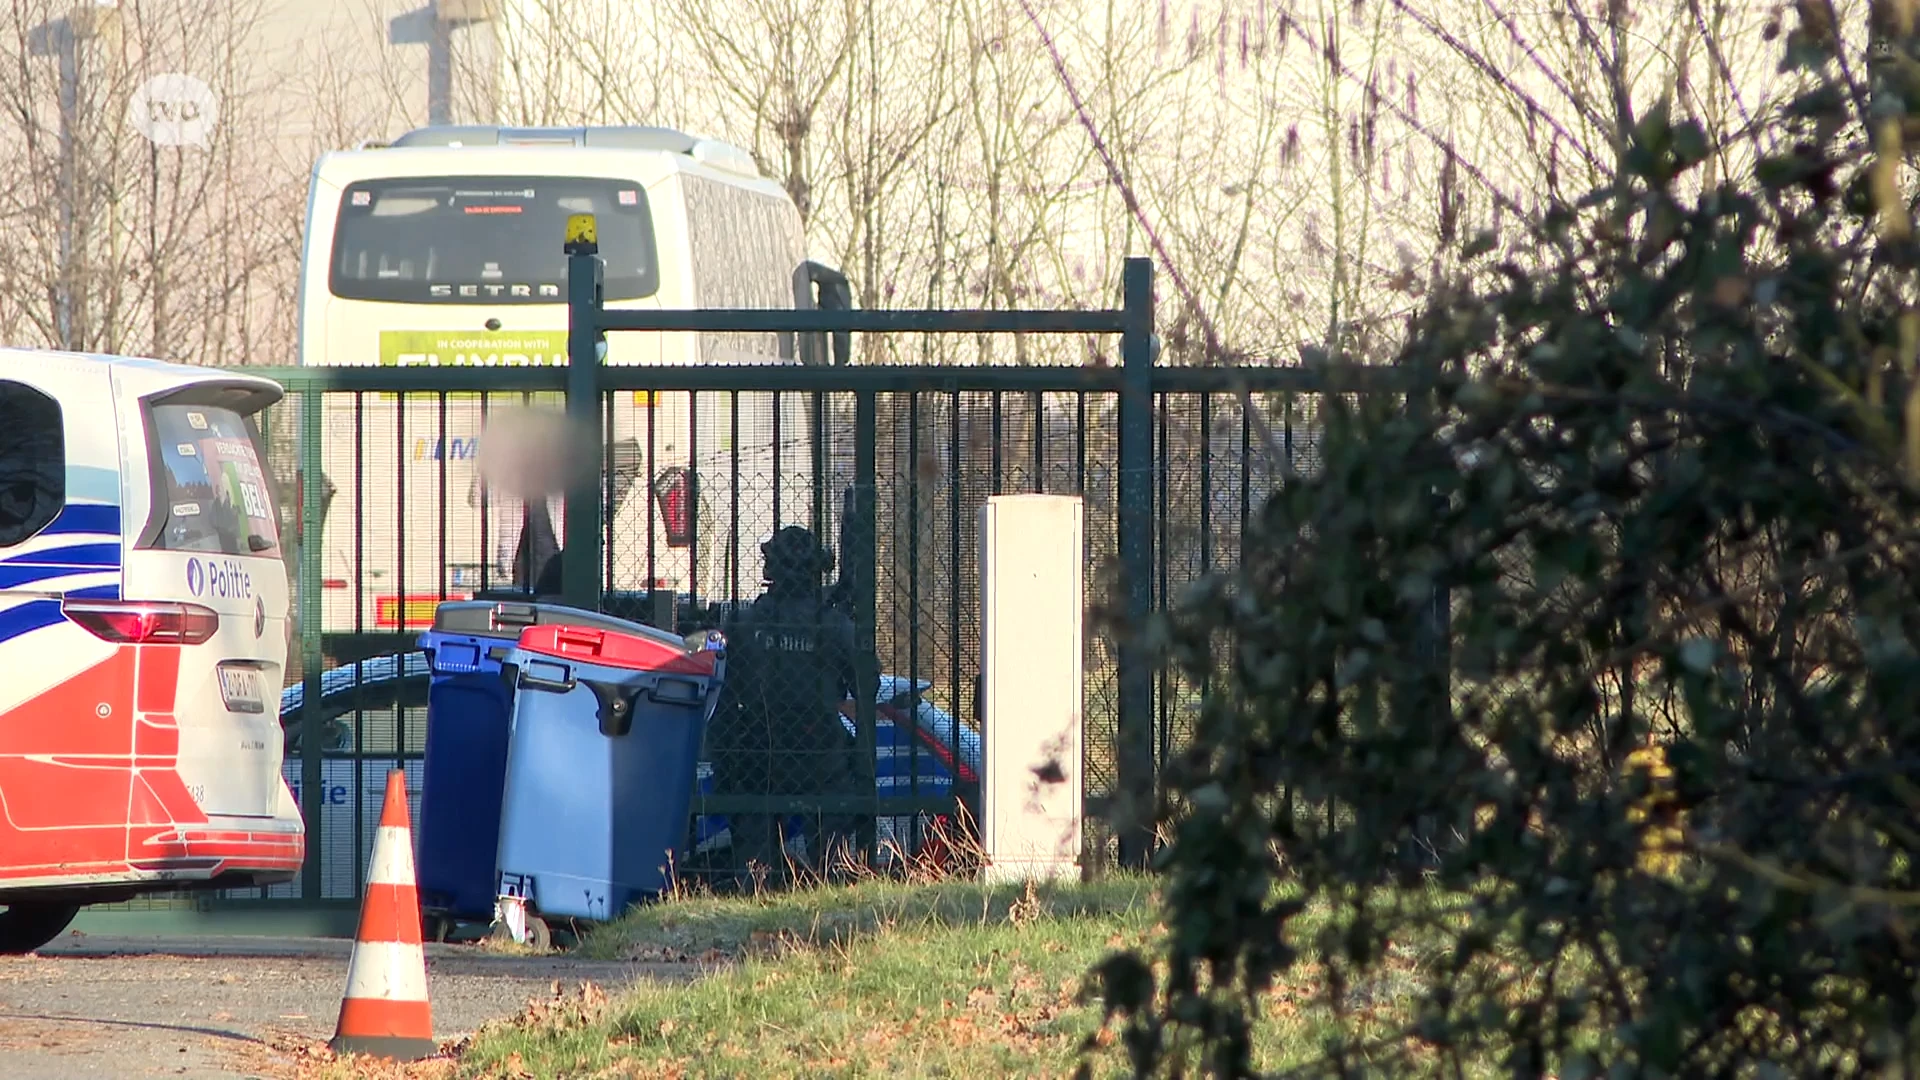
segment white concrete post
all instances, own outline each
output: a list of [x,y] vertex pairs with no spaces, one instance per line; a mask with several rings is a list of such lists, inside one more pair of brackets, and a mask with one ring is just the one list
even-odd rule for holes
[[987,862],[983,875],[987,881],[1017,881],[1078,876],[1082,842],[1082,752],[1084,573],[1082,500],[1077,496],[1011,495],[991,497],[980,511],[982,731],[983,752],[981,837]]

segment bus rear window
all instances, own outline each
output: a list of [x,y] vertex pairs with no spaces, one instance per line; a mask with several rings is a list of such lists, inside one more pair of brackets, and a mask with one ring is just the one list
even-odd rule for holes
[[636,183],[616,180],[517,176],[383,179],[350,184],[342,194],[331,259],[330,290],[340,298],[418,304],[515,304],[564,302],[566,289],[565,222],[571,214],[590,213],[596,215],[606,300],[633,300],[653,295],[659,286],[655,243],[645,190]]
[[166,517],[153,546],[162,550],[245,556],[276,556],[280,554],[277,517],[262,463],[264,454],[253,424],[228,409],[193,405],[158,405],[149,410],[159,454],[155,467],[155,490],[163,501],[154,512]]

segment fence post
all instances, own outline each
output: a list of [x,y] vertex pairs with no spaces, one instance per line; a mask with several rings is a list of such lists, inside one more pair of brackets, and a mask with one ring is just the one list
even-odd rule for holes
[[857,842],[860,850],[876,855],[878,796],[873,774],[877,766],[877,716],[878,662],[876,651],[877,546],[876,541],[876,467],[877,409],[874,390],[862,390],[857,394],[855,425],[855,478],[846,552],[842,552],[852,582],[855,632],[855,706],[856,738],[859,749],[861,797],[871,800],[872,812],[861,814]]
[[321,446],[322,424],[322,396],[319,390],[307,390],[300,393],[298,433],[300,470],[301,528],[297,540],[300,553],[298,588],[300,649],[303,693],[300,721],[301,769],[300,807],[306,827],[306,844],[301,883],[301,898],[314,902],[322,898],[324,835],[323,717],[321,671],[324,661],[322,645],[323,615],[321,562],[323,485],[327,483]]
[[[1406,730],[1442,730],[1451,723],[1451,596],[1444,584],[1436,583],[1424,605],[1412,614],[1417,664],[1397,680],[1391,705],[1396,723]],[[1459,823],[1422,815],[1415,824],[1414,835],[1402,855],[1402,868],[1408,882],[1418,881],[1421,870],[1437,867],[1443,828]],[[1431,394],[1417,388],[1409,392],[1404,403],[1409,414],[1428,426],[1433,424],[1437,402]],[[1436,517],[1445,514],[1446,496],[1435,487],[1428,492]]]
[[569,218],[565,248],[568,259],[568,365],[566,409],[573,436],[592,448],[591,467],[576,461],[566,484],[564,542],[561,554],[563,594],[569,606],[597,611],[601,601],[602,530],[600,466],[605,449],[602,402],[599,387],[599,344],[603,338],[598,323],[602,296],[603,264],[597,253],[597,233],[590,214]]
[[1121,865],[1144,868],[1152,847],[1155,786],[1153,753],[1151,661],[1144,649],[1144,627],[1150,615],[1153,556],[1153,339],[1154,323],[1153,267],[1149,258],[1126,259],[1123,280],[1122,386],[1119,397],[1119,548],[1127,625],[1120,629],[1117,740],[1117,785],[1111,822],[1118,834]]
[[[809,440],[810,446],[812,477],[812,499],[810,528],[818,535],[823,535],[828,522],[829,492],[831,477],[829,454],[829,418],[827,408],[827,396],[818,390],[806,391],[811,419]],[[847,553],[842,551],[841,557],[846,559]]]

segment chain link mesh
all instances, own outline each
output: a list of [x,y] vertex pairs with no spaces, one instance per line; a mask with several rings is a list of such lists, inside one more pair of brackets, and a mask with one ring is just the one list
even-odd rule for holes
[[[1086,590],[1084,761],[1088,858],[1112,856],[1111,839],[1098,820],[1117,783],[1118,689],[1114,629],[1097,614],[1110,609],[1122,527],[1118,511],[1119,447],[1116,397],[1103,393],[871,391],[871,488],[860,488],[860,394],[757,391],[623,392],[607,395],[603,503],[605,606],[612,614],[686,633],[720,627],[732,636],[727,693],[702,750],[686,859],[680,870],[724,881],[820,867],[830,845],[854,849],[855,858],[891,864],[903,858],[952,857],[961,821],[978,814],[979,510],[996,493],[1049,492],[1084,496]],[[318,457],[331,497],[288,560],[319,559],[327,667],[397,650],[356,634],[413,637],[438,601],[524,584],[513,563],[525,506],[480,484],[470,457],[490,411],[542,402],[540,396],[326,394]],[[1317,398],[1257,395],[1254,422],[1234,394],[1157,396],[1153,595],[1156,607],[1196,579],[1237,562],[1246,524],[1286,478],[1285,462],[1309,473],[1317,462]],[[377,794],[339,769],[380,777],[391,766],[418,769],[425,678],[390,702],[341,710],[328,706],[322,780],[365,808],[324,812],[322,832],[346,832],[353,854],[321,840],[323,878],[334,888],[343,856],[359,859],[355,822],[378,817]],[[833,553],[833,568],[769,600],[763,544],[779,530],[799,525]],[[1203,689],[1168,672],[1156,680],[1153,719],[1156,754],[1176,753],[1189,732]],[[285,520],[299,515],[301,460],[296,399],[271,414],[268,444]],[[302,678],[296,640],[287,685]],[[303,777],[295,745],[286,776]],[[562,500],[550,507],[564,541]]]

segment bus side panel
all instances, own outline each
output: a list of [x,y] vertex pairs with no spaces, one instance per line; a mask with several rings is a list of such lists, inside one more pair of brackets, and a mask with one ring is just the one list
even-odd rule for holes
[[[425,630],[440,599],[459,599],[481,590],[512,588],[526,504],[509,492],[486,486],[477,458],[485,422],[478,399],[450,397],[443,415],[437,399],[415,394],[402,403],[389,395],[364,395],[347,395],[331,396],[323,409],[323,470],[337,488],[322,527],[323,624],[329,632],[385,632]],[[612,525],[612,589],[624,591],[649,588],[648,572],[671,588],[688,588],[687,550],[670,547],[652,493],[653,482],[674,467],[687,468],[687,393],[641,393],[617,396],[611,435],[618,481]],[[564,498],[556,491],[548,503],[557,542],[565,543]],[[560,409],[558,396],[536,395],[532,407]],[[718,475],[725,458],[707,454],[706,472]],[[497,400],[489,406],[494,417],[521,404]],[[653,529],[650,561],[647,530]]]
[[[647,591],[656,588],[685,592],[692,577],[687,548],[672,545],[661,507],[666,497],[664,488],[690,466],[688,413],[693,397],[685,392],[640,391],[616,395],[610,439],[614,445],[616,476],[610,552],[612,590],[624,592]],[[620,469],[619,457],[629,457],[633,463],[631,487]]]
[[431,395],[329,395],[323,408],[323,469],[337,490],[322,528],[323,627],[332,632],[388,632],[425,629],[440,598],[458,599],[478,591],[511,587],[512,559],[521,529],[522,503],[497,491],[483,492],[477,457],[483,416],[478,396],[450,395],[443,414],[439,400]]
[[325,302],[328,297],[328,276],[332,239],[335,229],[340,188],[328,178],[329,155],[323,155],[315,164],[310,179],[307,211],[300,266],[300,302],[297,306],[297,363],[304,365],[323,365],[329,363],[324,347],[326,319]]
[[[694,466],[698,479],[700,524],[696,559],[702,592],[715,598],[742,599],[759,592],[764,567],[758,545],[782,524],[811,524],[812,463],[810,445],[810,394],[780,394],[778,423],[774,393],[762,391],[702,394],[697,418],[699,451]],[[799,214],[790,200],[690,172],[680,176],[692,283],[692,307],[788,310],[794,306],[793,273],[807,255]],[[799,360],[792,335],[744,332],[699,335],[700,363],[731,365],[792,364]],[[823,541],[831,545],[834,539],[823,523]]]

